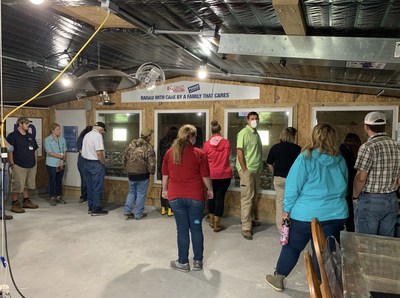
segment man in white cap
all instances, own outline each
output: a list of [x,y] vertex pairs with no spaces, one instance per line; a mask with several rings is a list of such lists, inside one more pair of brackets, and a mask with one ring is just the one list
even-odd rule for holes
[[86,175],[87,187],[88,211],[92,216],[107,215],[108,211],[101,208],[101,201],[104,185],[104,179],[106,171],[105,164],[105,152],[102,134],[107,131],[104,122],[96,122],[93,127],[92,131],[86,134],[83,140],[82,151],[82,156],[85,160],[84,165]]
[[[145,204],[150,178],[155,172],[156,166],[156,159],[154,149],[150,142],[153,131],[152,129],[144,129],[141,133],[141,137],[133,140],[126,149],[123,160],[124,165],[127,169],[129,180],[129,189],[124,210],[124,215],[127,220],[135,218],[135,219],[139,220],[147,215],[144,211]],[[135,212],[131,213],[135,204]]]
[[394,229],[399,209],[396,192],[400,185],[400,145],[390,138],[385,132],[386,117],[383,113],[375,111],[366,115],[364,122],[364,128],[369,138],[367,142],[362,145],[359,150],[357,159],[354,167],[357,171],[354,181],[353,190],[353,199],[355,203],[355,226],[356,232],[361,233],[386,236],[394,236]]

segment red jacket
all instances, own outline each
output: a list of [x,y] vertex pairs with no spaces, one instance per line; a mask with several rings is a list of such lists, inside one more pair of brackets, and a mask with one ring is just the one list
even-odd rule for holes
[[201,201],[205,201],[205,186],[202,178],[210,176],[209,168],[205,154],[199,149],[188,143],[183,149],[181,161],[181,165],[177,165],[173,163],[172,154],[172,149],[168,150],[164,157],[162,167],[162,176],[169,176],[168,185],[168,200],[172,200],[176,198],[187,198]]
[[210,175],[211,179],[221,179],[232,178],[232,170],[229,163],[230,149],[231,149],[229,141],[218,134],[211,136],[210,140],[205,143],[203,147],[203,150],[207,157],[209,165],[210,171]]

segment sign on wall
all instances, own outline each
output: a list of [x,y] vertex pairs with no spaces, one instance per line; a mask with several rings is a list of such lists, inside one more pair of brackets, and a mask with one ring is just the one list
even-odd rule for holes
[[186,81],[182,81],[169,84],[162,85],[151,91],[147,91],[144,89],[121,92],[121,102],[170,102],[207,101],[230,100],[249,100],[260,99],[260,87],[244,86],[225,84],[219,84],[198,82]]
[[63,126],[63,135],[66,141],[67,148],[67,152],[77,152],[77,145],[76,147],[77,136],[78,126]]
[[[31,121],[28,132],[32,134],[34,138],[35,138],[38,145],[38,151],[37,149],[38,156],[42,156],[42,145],[43,147],[42,141],[43,143],[42,136],[42,119],[40,118],[33,118],[29,117],[27,118]],[[6,120],[6,131],[5,135],[7,136],[10,132],[17,130],[18,126],[17,121],[18,117],[8,117]]]

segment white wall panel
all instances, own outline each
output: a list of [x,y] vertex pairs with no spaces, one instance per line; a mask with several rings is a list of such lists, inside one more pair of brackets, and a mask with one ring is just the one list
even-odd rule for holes
[[[86,127],[86,110],[56,110],[55,118],[57,123],[61,125],[61,130],[63,133],[63,126],[78,126],[78,131],[77,135],[79,136],[80,132]],[[64,176],[63,185],[70,186],[75,186],[80,187],[80,177],[79,172],[77,166],[78,153],[67,152],[67,164],[66,171]]]

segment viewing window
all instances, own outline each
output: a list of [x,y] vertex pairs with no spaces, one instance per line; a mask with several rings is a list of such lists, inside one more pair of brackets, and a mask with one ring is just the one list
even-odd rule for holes
[[99,111],[97,114],[97,120],[105,123],[107,131],[103,134],[106,159],[106,176],[116,178],[123,178],[127,177],[127,173],[123,165],[123,159],[124,151],[132,140],[138,138],[140,133],[141,117],[141,111]]
[[154,110],[154,116],[155,122],[154,127],[156,128],[154,136],[155,143],[154,145],[157,158],[157,166],[156,177],[155,181],[161,184],[161,163],[160,152],[159,148],[160,140],[166,135],[168,131],[171,127],[175,127],[178,129],[185,124],[189,124],[194,125],[197,129],[197,135],[196,142],[195,146],[202,148],[203,143],[208,139],[209,131],[208,133],[209,127],[208,110],[184,110],[186,111],[178,110]]
[[236,138],[238,133],[247,123],[247,116],[248,112],[253,111],[258,112],[260,120],[257,129],[262,142],[262,156],[264,163],[263,170],[261,174],[261,183],[260,187],[262,193],[269,193],[274,190],[273,183],[273,176],[266,165],[266,161],[270,148],[279,141],[280,134],[283,128],[290,126],[292,126],[292,108],[267,108],[265,109],[246,109],[246,112],[242,109],[229,109],[225,110],[225,121],[224,134],[231,143],[231,148],[230,163],[233,170],[234,176],[232,180],[230,189],[239,191],[240,183],[239,175],[236,169]]
[[396,127],[398,120],[398,106],[359,106],[355,107],[343,106],[333,106],[329,107],[313,107],[312,112],[312,120],[313,126],[324,121],[331,124],[339,131],[339,138],[342,143],[348,133],[354,133],[358,135],[363,143],[366,142],[368,138],[364,130],[364,119],[367,114],[372,111],[379,111],[385,114],[387,122],[386,127],[386,133],[395,140],[396,134]]

